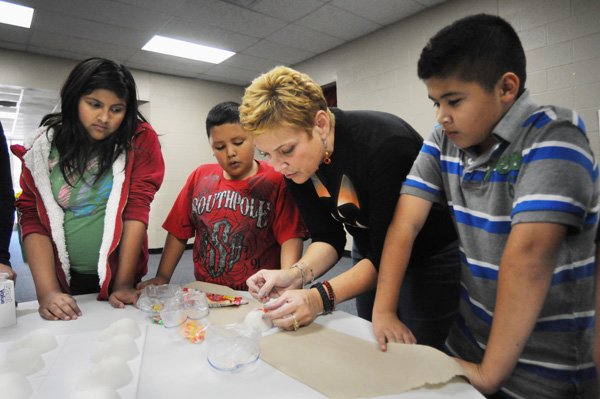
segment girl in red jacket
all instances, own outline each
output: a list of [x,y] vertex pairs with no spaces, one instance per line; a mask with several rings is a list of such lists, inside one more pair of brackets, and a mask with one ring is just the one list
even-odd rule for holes
[[98,292],[98,299],[108,299],[112,306],[119,307],[136,302],[138,294],[134,287],[146,273],[148,256],[146,231],[151,203],[163,180],[164,164],[157,135],[138,111],[135,81],[126,67],[106,59],[92,58],[79,63],[70,74],[61,90],[61,112],[45,116],[39,129],[20,146],[13,146],[12,150],[23,162],[21,177],[22,194],[17,202],[24,247],[35,285],[41,317],[52,320],[70,320],[82,315],[73,295]]

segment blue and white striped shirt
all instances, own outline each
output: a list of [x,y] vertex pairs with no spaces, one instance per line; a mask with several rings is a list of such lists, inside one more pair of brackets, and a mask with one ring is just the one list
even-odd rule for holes
[[440,126],[436,126],[430,138],[426,141],[403,186],[402,193],[418,196],[433,202],[447,203],[451,210],[460,240],[462,261],[460,319],[451,332],[447,342],[448,348],[458,356],[477,363],[481,360],[489,337],[495,302],[499,266],[513,224],[534,222],[557,223],[568,226],[568,234],[559,251],[551,287],[536,325],[513,374],[503,387],[504,393],[517,397],[555,397],[558,392],[570,392],[576,384],[596,377],[592,356],[594,319],[594,240],[598,218],[598,168],[590,147],[583,123],[575,112],[557,107],[540,107],[534,104],[526,91],[493,129],[497,144],[484,154],[458,148],[444,135]]

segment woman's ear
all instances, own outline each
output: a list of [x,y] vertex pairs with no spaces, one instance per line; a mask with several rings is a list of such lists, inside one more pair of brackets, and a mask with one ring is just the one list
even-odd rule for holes
[[329,132],[330,121],[327,112],[322,110],[318,110],[316,115],[315,118],[315,126],[319,128],[319,133],[321,137],[322,141],[323,140],[327,139]]

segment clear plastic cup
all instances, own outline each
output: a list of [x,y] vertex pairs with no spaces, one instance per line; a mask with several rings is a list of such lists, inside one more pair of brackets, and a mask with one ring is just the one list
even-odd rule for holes
[[193,290],[188,290],[183,293],[184,302],[187,313],[187,317],[194,320],[199,320],[208,316],[209,314],[209,306],[207,298],[205,293],[201,291]]
[[175,296],[166,300],[163,304],[159,314],[163,324],[163,326],[169,328],[178,326],[185,322],[187,318],[187,313],[181,292],[180,290],[179,293]]
[[254,327],[240,323],[236,324],[222,325],[209,325],[206,336],[207,350],[207,358],[208,362],[215,370],[223,372],[239,372],[247,369],[256,364],[260,356],[260,344],[261,332]]
[[144,288],[137,302],[138,308],[143,311],[152,315],[157,315],[162,309],[166,301],[175,297],[181,297],[182,293],[182,289],[179,285],[173,284],[166,284],[162,285],[149,285]]

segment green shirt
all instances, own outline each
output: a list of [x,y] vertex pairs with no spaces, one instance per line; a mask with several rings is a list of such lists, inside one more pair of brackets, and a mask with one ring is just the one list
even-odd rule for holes
[[99,254],[104,228],[104,222],[107,201],[111,191],[113,182],[113,174],[111,169],[104,173],[98,181],[94,182],[94,177],[98,168],[97,159],[92,160],[88,163],[83,179],[78,179],[72,187],[66,183],[58,164],[58,150],[53,146],[51,151],[49,163],[50,171],[50,179],[54,198],[65,213],[64,226],[66,245],[71,269],[79,273],[88,274],[97,274]]

